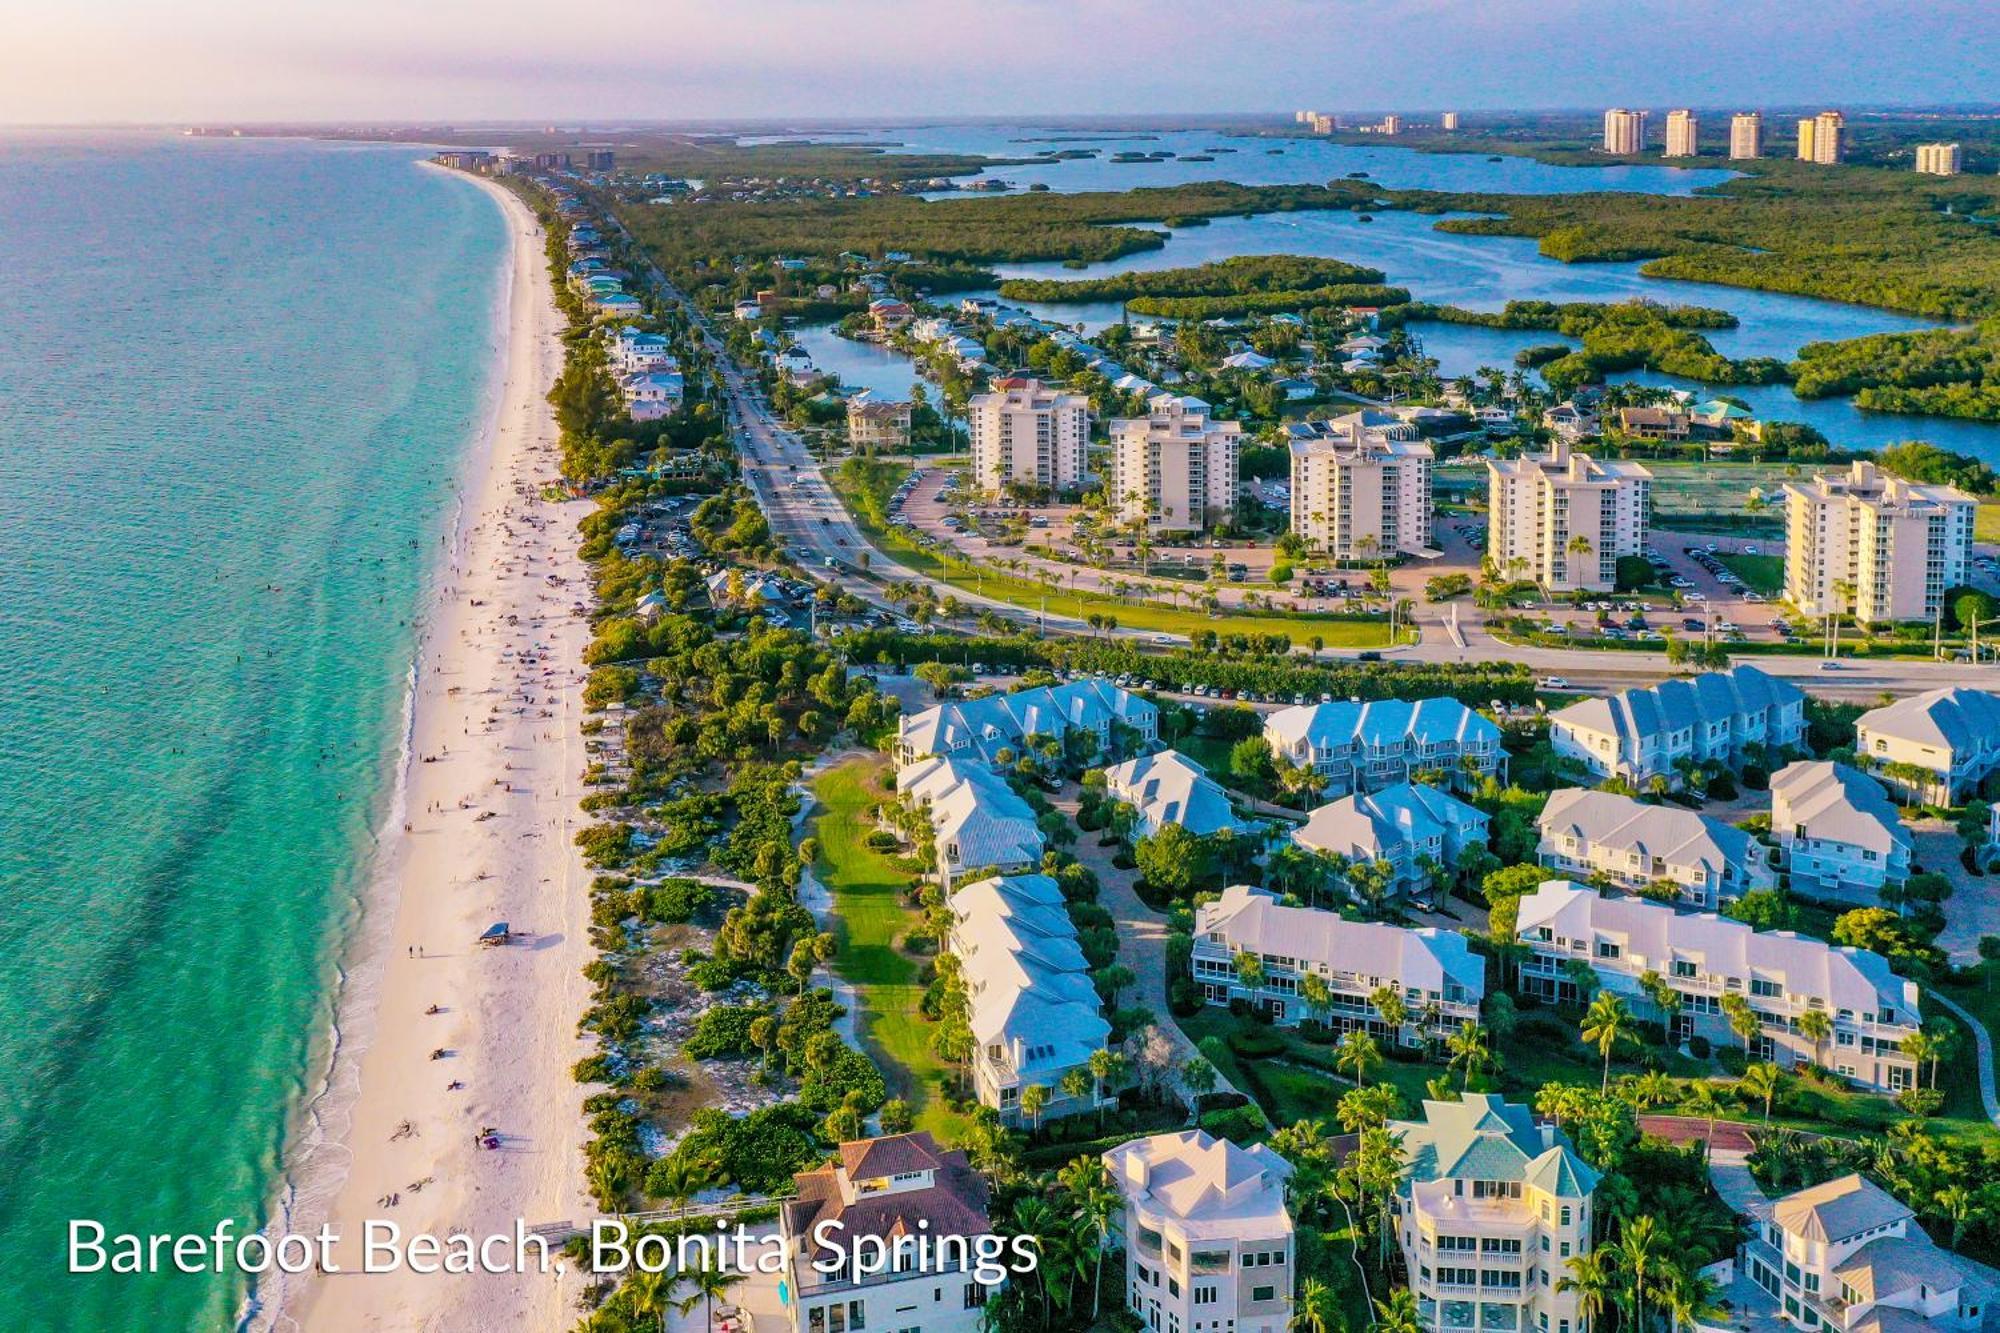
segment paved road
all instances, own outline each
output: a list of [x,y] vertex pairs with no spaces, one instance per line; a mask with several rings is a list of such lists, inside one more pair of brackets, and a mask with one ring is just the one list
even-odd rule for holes
[[[928,584],[937,594],[1024,625],[1038,624],[1055,633],[1099,633],[1077,618],[1027,609],[965,591],[908,568],[870,544],[826,484],[820,465],[801,441],[772,416],[759,393],[729,355],[708,322],[649,260],[647,272],[656,288],[695,319],[722,374],[729,397],[728,414],[738,433],[743,473],[769,516],[774,532],[801,555],[801,562],[876,606],[888,605],[879,583],[884,580]],[[1388,651],[1397,660],[1440,662],[1518,661],[1539,674],[1557,674],[1607,690],[1656,681],[1673,673],[1662,652],[1617,652],[1518,646],[1493,638],[1482,625],[1464,624],[1456,636],[1445,629],[1446,606],[1421,605],[1417,616],[1422,642]],[[1822,695],[1867,701],[1884,692],[1902,694],[1949,685],[1990,686],[2000,682],[2000,666],[1962,663],[1849,661],[1837,672],[1822,672],[1818,657],[1770,655],[1747,659],[1773,675],[1788,677]],[[1153,639],[1154,633],[1122,627],[1113,633],[1127,639]]]

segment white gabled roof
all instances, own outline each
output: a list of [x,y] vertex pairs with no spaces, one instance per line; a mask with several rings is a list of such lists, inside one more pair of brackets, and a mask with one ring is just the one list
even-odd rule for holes
[[943,703],[899,720],[899,742],[916,754],[943,754],[972,746],[989,759],[998,749],[1015,745],[1026,735],[1060,735],[1071,726],[1101,728],[1114,718],[1136,725],[1157,720],[1157,707],[1138,696],[1094,678],[1052,687],[1040,687],[972,700]]
[[1637,853],[1644,859],[1658,858],[1673,866],[1703,866],[1719,876],[1728,867],[1745,873],[1763,865],[1761,845],[1749,834],[1713,818],[1677,806],[1649,804],[1621,794],[1580,788],[1567,788],[1551,793],[1537,824],[1544,839],[1576,836],[1596,846]]
[[1671,679],[1653,687],[1629,689],[1608,697],[1583,699],[1551,714],[1551,724],[1639,741],[1707,723],[1727,720],[1803,702],[1803,692],[1786,680],[1768,675],[1754,666],[1741,665],[1722,672],[1703,673],[1690,679]]
[[1292,1222],[1286,1206],[1285,1183],[1294,1172],[1290,1163],[1263,1143],[1247,1148],[1196,1129],[1132,1140],[1104,1153],[1102,1160],[1124,1195],[1157,1214],[1176,1220],[1188,1238],[1250,1241],[1281,1238],[1291,1234]]
[[1199,836],[1241,828],[1225,793],[1198,762],[1172,749],[1144,756],[1104,770],[1109,794],[1134,806],[1151,828],[1178,823]]
[[1781,979],[1788,993],[1822,998],[1832,1010],[1847,1009],[1859,1014],[1889,1007],[1913,1023],[1919,1011],[1920,988],[1893,973],[1886,959],[1870,951],[1830,944],[1789,931],[1759,932],[1744,923],[1711,913],[1683,914],[1669,906],[1634,897],[1606,896],[1573,881],[1549,880],[1520,902],[1518,928],[1521,939],[1530,940],[1545,929],[1553,937],[1590,941],[1601,935],[1623,940],[1625,954],[1642,956],[1647,967],[1664,972],[1675,957],[1698,963],[1704,973],[1727,977]]
[[1305,848],[1359,860],[1385,859],[1399,848],[1442,836],[1451,828],[1471,823],[1483,826],[1489,818],[1479,809],[1426,784],[1402,783],[1374,793],[1349,796],[1314,809],[1306,823],[1292,834],[1293,841]]
[[1397,985],[1444,993],[1448,982],[1464,989],[1475,1002],[1484,994],[1485,961],[1472,953],[1463,935],[1431,928],[1408,929],[1385,924],[1349,921],[1332,912],[1281,905],[1270,891],[1237,884],[1197,910],[1195,933],[1197,939],[1219,931],[1233,950],[1295,958],[1307,963],[1326,964],[1330,971],[1381,978]]
[[1773,776],[1769,784],[1773,800],[1773,829],[1803,829],[1803,835],[1816,840],[1837,842],[1873,851],[1886,858],[1898,847],[1908,854],[1913,842],[1900,822],[1899,812],[1879,782],[1854,768],[1829,761],[1791,763]]

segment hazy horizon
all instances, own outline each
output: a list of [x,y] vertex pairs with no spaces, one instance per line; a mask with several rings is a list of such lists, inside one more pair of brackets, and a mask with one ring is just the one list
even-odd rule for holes
[[558,7],[525,0],[443,0],[413,11],[385,0],[309,1],[280,9],[227,0],[184,0],[165,13],[138,0],[95,0],[68,10],[0,0],[14,59],[0,90],[0,123],[20,125],[240,122],[629,122],[1255,114],[1293,109],[1579,109],[1599,105],[1786,106],[1810,104],[1954,105],[2000,95],[2000,49],[1989,0],[1883,4],[1865,0],[1823,0],[1807,14],[1787,0],[1685,0],[1610,6],[1595,0],[1411,0],[1387,10],[1352,0],[1269,0],[1242,14],[1180,0],[1000,0],[976,5],[965,0],[740,0],[682,0],[640,10],[583,0]]

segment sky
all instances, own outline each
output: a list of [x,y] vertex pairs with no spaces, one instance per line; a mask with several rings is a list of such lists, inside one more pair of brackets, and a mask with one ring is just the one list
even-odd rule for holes
[[1990,0],[1237,0],[623,0],[0,0],[0,123],[211,123],[221,121],[539,121],[1167,113],[1637,106],[1755,107],[1954,102],[2000,99],[2000,27]]

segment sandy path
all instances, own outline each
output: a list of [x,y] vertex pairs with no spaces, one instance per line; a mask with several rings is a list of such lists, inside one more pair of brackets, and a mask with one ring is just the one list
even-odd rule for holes
[[[323,1213],[344,1241],[335,1251],[339,1268],[278,1299],[277,1326],[333,1330],[554,1329],[568,1324],[576,1276],[360,1273],[363,1223],[386,1218],[410,1233],[486,1235],[576,1215],[581,1197],[582,1096],[568,1069],[587,1049],[574,1030],[587,998],[587,878],[573,842],[584,759],[579,732],[583,622],[573,608],[589,595],[574,526],[581,509],[540,501],[534,483],[556,474],[555,429],[544,394],[561,366],[560,321],[550,298],[542,229],[513,194],[481,181],[504,205],[512,238],[505,381],[488,455],[467,467],[458,549],[442,582],[416,684],[405,814],[409,825],[385,836],[379,913],[394,913],[377,957],[357,967],[340,1026],[361,1051],[350,1076],[357,1092],[345,1121],[345,1174],[318,1209],[302,1201],[293,1229],[314,1229]],[[474,938],[499,919],[529,935],[509,948],[478,949]],[[475,1135],[489,1125],[501,1136],[498,1150],[481,1149]]]

